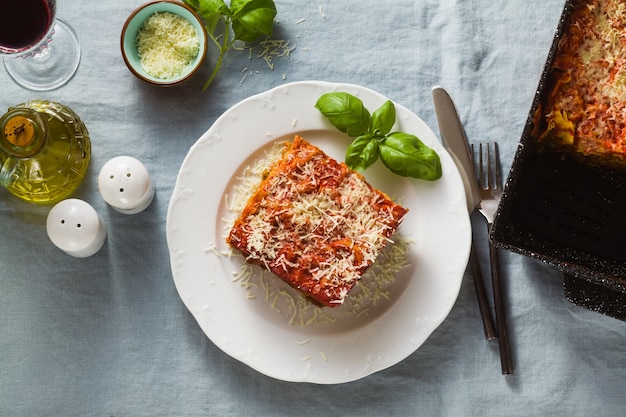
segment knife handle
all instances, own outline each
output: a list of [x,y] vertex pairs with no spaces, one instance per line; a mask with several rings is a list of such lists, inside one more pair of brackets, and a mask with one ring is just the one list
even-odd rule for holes
[[489,340],[495,339],[497,334],[491,312],[482,272],[480,265],[478,256],[477,256],[474,243],[472,242],[469,261],[476,295],[485,333],[485,337]]

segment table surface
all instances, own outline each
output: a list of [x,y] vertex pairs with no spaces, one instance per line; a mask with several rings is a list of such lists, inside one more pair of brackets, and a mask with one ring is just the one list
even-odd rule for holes
[[[438,135],[437,124],[430,94],[434,84],[446,87],[456,101],[470,141],[498,140],[505,173],[510,168],[563,6],[563,0],[500,1],[473,0],[465,2],[446,0],[313,1],[279,0],[275,38],[290,41],[291,57],[275,58],[273,71],[263,60],[244,51],[230,51],[213,86],[206,92],[199,91],[215,59],[215,49],[201,73],[182,86],[166,89],[149,86],[134,78],[124,65],[119,49],[119,36],[124,20],[142,0],[59,1],[59,14],[74,27],[82,44],[82,60],[76,76],[65,86],[47,93],[31,92],[15,85],[2,67],[0,73],[0,108],[38,98],[61,102],[75,109],[88,127],[92,142],[91,169],[75,196],[92,204],[107,224],[108,238],[102,250],[90,258],[78,259],[65,255],[48,240],[44,224],[50,207],[23,203],[2,188],[0,197],[0,415],[13,416],[218,416],[436,415],[440,416],[567,415],[624,415],[626,323],[573,305],[563,295],[561,273],[552,267],[517,254],[501,251],[514,374],[501,376],[497,343],[485,341],[469,271],[464,276],[459,296],[449,316],[417,351],[396,365],[354,382],[332,385],[284,382],[267,377],[223,353],[207,338],[180,299],[173,282],[166,239],[166,213],[179,168],[191,146],[227,109],[245,98],[291,81],[310,80],[354,83],[373,89],[417,113]],[[156,186],[156,198],[146,212],[126,216],[109,209],[97,190],[97,172],[106,161],[121,154],[135,157],[146,165]],[[483,224],[476,218],[473,225],[484,270],[489,271]]]

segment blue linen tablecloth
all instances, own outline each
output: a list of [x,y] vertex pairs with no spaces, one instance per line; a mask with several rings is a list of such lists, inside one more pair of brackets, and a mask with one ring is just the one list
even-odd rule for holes
[[[45,220],[50,207],[27,204],[0,189],[0,415],[5,416],[410,416],[556,416],[624,416],[626,368],[626,323],[570,304],[563,296],[561,273],[549,266],[510,252],[501,252],[515,374],[501,376],[497,343],[485,341],[469,272],[465,274],[458,299],[448,318],[414,354],[392,367],[352,383],[330,385],[282,382],[263,375],[223,353],[206,337],[178,297],[172,278],[165,232],[166,211],[180,165],[192,145],[222,113],[242,99],[288,82],[306,80],[355,83],[375,90],[415,112],[438,134],[430,92],[436,83],[446,87],[456,101],[470,141],[498,140],[505,173],[509,170],[563,7],[563,0],[499,1],[473,0],[317,1],[276,0],[278,12],[274,38],[288,40],[293,50],[288,58],[275,58],[273,71],[263,60],[245,51],[229,51],[218,78],[208,92],[199,92],[215,58],[214,48],[203,71],[185,85],[167,89],[148,86],[134,78],[125,66],[118,47],[123,20],[143,1],[139,0],[59,1],[59,14],[76,29],[82,45],[82,62],[73,80],[57,90],[40,94],[20,88],[0,69],[0,108],[38,98],[62,102],[78,112],[91,133],[93,152],[90,172],[75,196],[91,203],[107,223],[108,237],[103,249],[91,258],[77,259],[65,255],[46,238]],[[110,209],[97,192],[97,172],[106,161],[118,155],[130,155],[145,163],[156,186],[156,199],[145,212],[126,216]],[[483,224],[477,218],[474,227],[484,271],[489,271]]]

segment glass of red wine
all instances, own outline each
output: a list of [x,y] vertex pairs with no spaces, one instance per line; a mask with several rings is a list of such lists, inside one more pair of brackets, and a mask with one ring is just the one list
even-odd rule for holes
[[56,0],[0,0],[0,16],[4,17],[0,29],[0,55],[4,55],[4,63],[8,73],[16,83],[30,90],[41,91],[51,90],[61,86],[71,79],[79,65],[81,52],[76,34],[69,24],[56,16]]

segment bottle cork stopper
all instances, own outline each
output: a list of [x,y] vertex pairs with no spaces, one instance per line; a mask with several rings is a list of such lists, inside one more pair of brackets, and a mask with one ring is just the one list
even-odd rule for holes
[[18,147],[26,147],[33,143],[35,139],[35,130],[32,121],[23,116],[15,116],[7,121],[4,130],[4,134],[9,142]]

